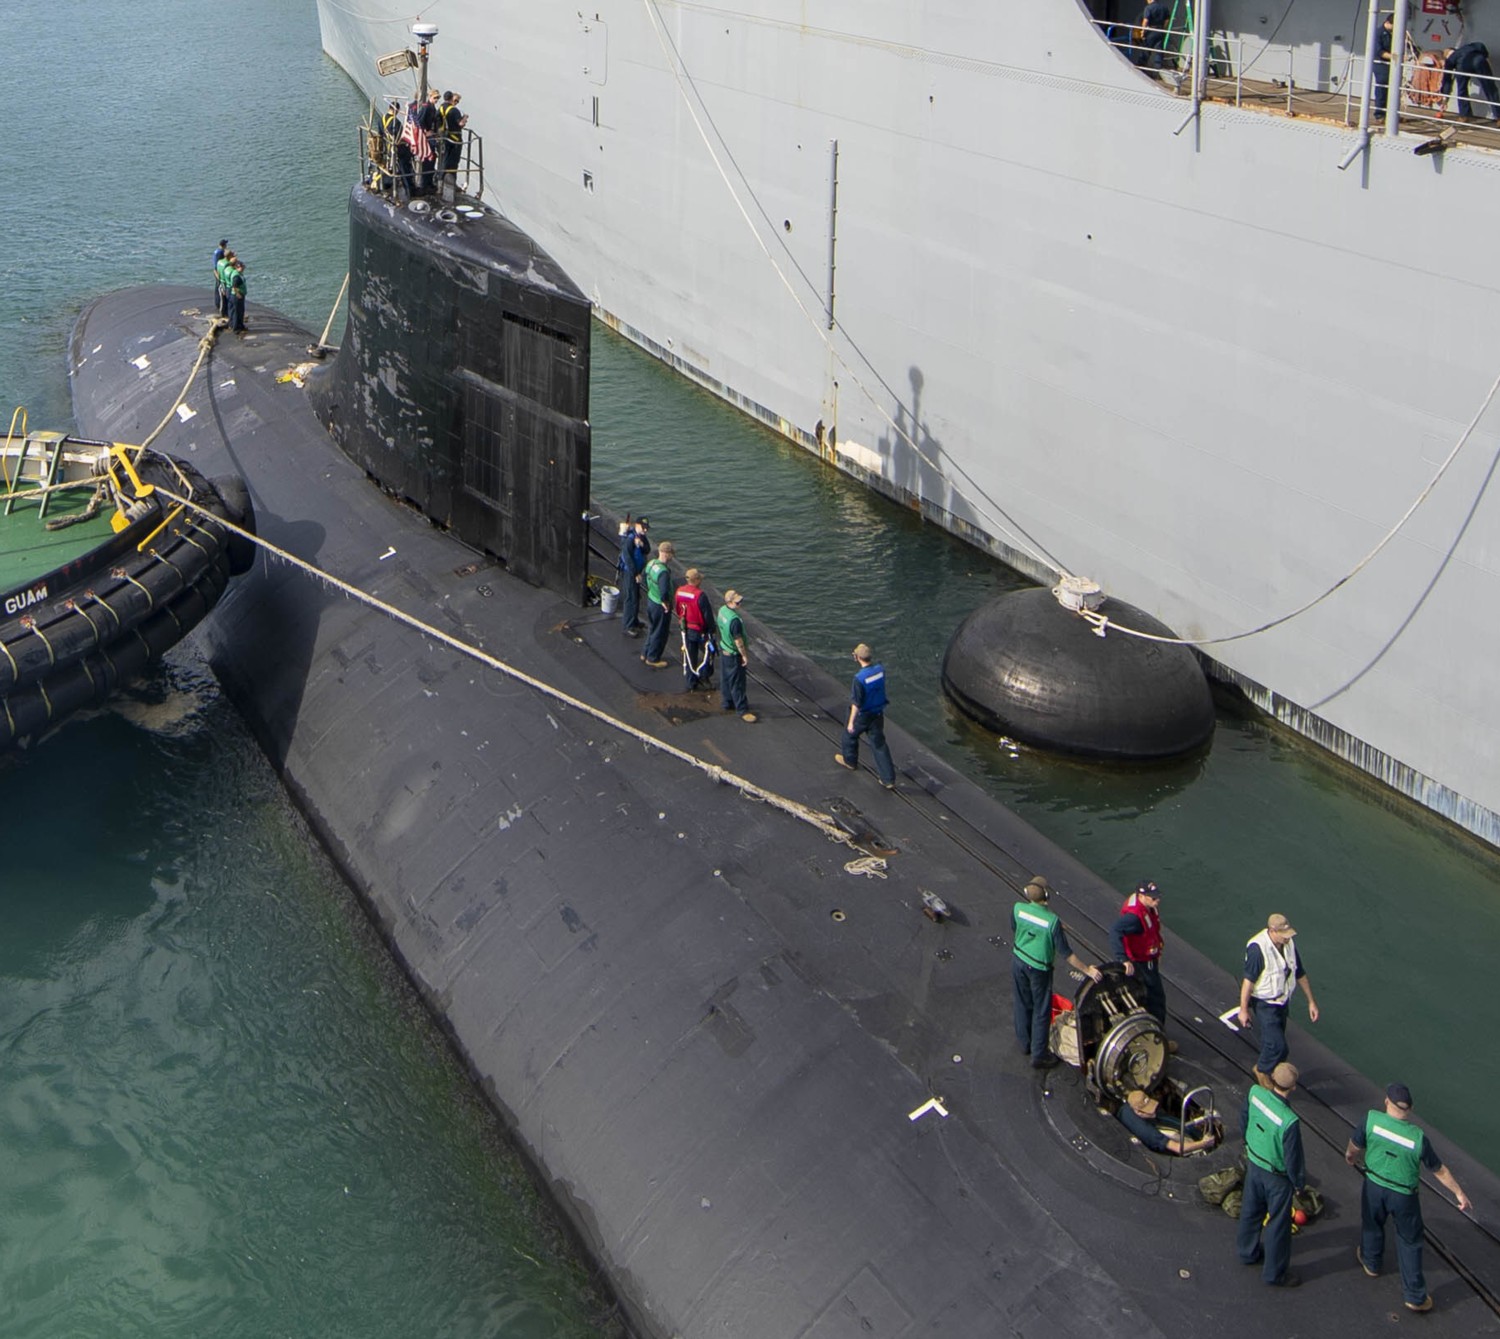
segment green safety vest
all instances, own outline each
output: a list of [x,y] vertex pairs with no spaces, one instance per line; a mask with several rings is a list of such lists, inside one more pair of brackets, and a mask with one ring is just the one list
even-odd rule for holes
[[1055,931],[1059,921],[1057,915],[1039,904],[1021,900],[1013,906],[1014,933],[1014,952],[1026,965],[1042,971],[1051,969],[1056,953]]
[[222,259],[216,263],[216,269],[221,286],[227,289],[230,284],[230,268],[225,260]]
[[1400,1193],[1413,1194],[1418,1191],[1424,1140],[1423,1131],[1410,1123],[1392,1118],[1382,1111],[1372,1111],[1367,1115],[1365,1161],[1366,1173],[1376,1184]]
[[1250,1161],[1265,1170],[1284,1175],[1286,1171],[1283,1144],[1284,1133],[1300,1119],[1286,1101],[1268,1089],[1256,1085],[1250,1092],[1246,1138],[1246,1151]]
[[721,606],[717,613],[718,641],[720,653],[724,655],[738,655],[738,648],[735,641],[736,630],[741,639],[746,641],[742,620],[736,611],[728,606]]
[[664,606],[668,606],[670,590],[670,569],[668,564],[658,558],[653,558],[648,561],[644,570],[646,591],[648,601]]

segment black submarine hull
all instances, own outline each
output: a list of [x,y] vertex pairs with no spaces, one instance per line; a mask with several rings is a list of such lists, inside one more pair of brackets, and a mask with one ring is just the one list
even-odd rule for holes
[[[1339,1214],[1300,1236],[1295,1260],[1314,1250],[1330,1263],[1297,1295],[1265,1288],[1233,1258],[1233,1223],[1195,1201],[1192,1183],[1217,1162],[1147,1165],[1143,1179],[1103,1175],[1047,1110],[1079,1099],[1071,1070],[1040,1078],[1017,1054],[1009,1020],[1010,910],[1016,888],[1039,869],[1053,880],[1077,947],[1098,956],[1119,895],[893,726],[901,789],[893,796],[831,764],[847,691],[754,622],[756,727],[665,690],[611,623],[517,577],[390,497],[333,446],[304,394],[274,378],[299,357],[307,335],[266,311],[251,311],[255,341],[216,350],[194,421],[172,447],[250,481],[262,537],[635,726],[839,820],[891,854],[884,881],[848,868],[864,852],[414,632],[264,555],[200,631],[214,669],[385,936],[643,1335],[832,1339],[941,1334],[960,1336],[1309,1332],[1359,1336],[1387,1323],[1398,1297],[1352,1268],[1359,1182],[1340,1159],[1344,1131],[1376,1091],[1308,1038],[1293,1035],[1307,1085],[1328,1088],[1311,1163]],[[140,289],[101,298],[81,316],[74,346],[102,349],[74,372],[75,410],[92,431],[122,436],[146,416],[196,344],[195,289]],[[1253,1051],[1214,1019],[1234,999],[1234,977],[1174,940],[1169,950],[1174,1033],[1237,1112]],[[1500,1270],[1491,1242],[1428,1192],[1428,1223],[1464,1248],[1463,1271],[1429,1251],[1428,1271],[1443,1308],[1423,1322],[1440,1334],[1500,1333],[1485,1292]],[[1448,1160],[1478,1202],[1495,1180],[1454,1150]],[[937,893],[956,914],[938,925],[921,916],[922,891]],[[127,361],[145,342],[159,386],[146,385]]]

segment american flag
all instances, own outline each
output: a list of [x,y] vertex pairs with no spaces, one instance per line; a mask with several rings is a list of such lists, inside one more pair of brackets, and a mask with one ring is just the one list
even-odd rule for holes
[[431,161],[435,156],[430,139],[426,132],[418,123],[418,115],[421,109],[420,104],[413,102],[408,104],[406,118],[401,141],[410,147],[416,160]]

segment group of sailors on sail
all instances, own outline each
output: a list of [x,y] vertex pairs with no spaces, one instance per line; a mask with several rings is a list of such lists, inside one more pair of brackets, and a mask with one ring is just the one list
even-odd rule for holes
[[366,180],[372,190],[394,192],[398,186],[405,200],[438,193],[442,177],[455,181],[463,158],[465,130],[469,117],[460,110],[461,94],[433,89],[424,100],[419,98],[407,103],[403,117],[401,100],[392,96],[370,135]]

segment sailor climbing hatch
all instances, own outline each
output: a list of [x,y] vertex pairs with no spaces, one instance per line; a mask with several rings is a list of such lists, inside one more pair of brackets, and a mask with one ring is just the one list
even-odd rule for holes
[[1074,954],[1060,918],[1046,906],[1052,889],[1045,876],[1036,875],[1024,887],[1021,900],[1014,904],[1012,912],[1013,950],[1013,996],[1015,1033],[1022,1053],[1028,1055],[1033,1068],[1044,1069],[1060,1064],[1060,1058],[1047,1046],[1053,990],[1053,966],[1059,952],[1071,966],[1097,983],[1103,979],[1098,967],[1086,964]]

